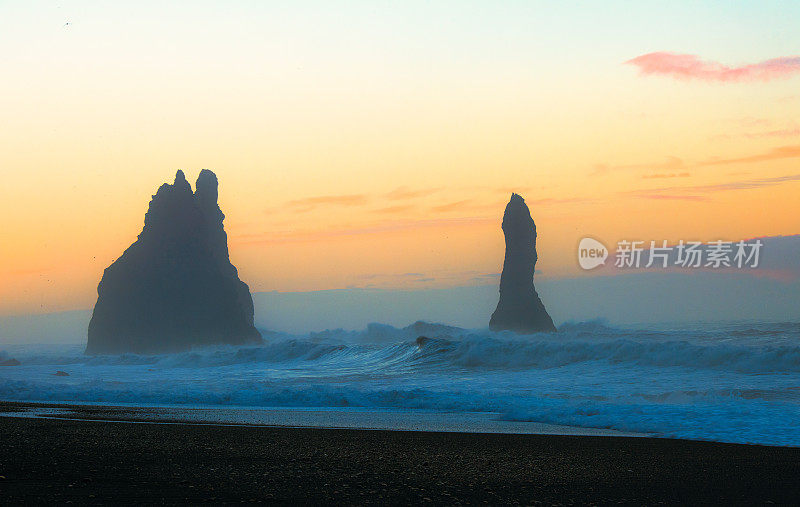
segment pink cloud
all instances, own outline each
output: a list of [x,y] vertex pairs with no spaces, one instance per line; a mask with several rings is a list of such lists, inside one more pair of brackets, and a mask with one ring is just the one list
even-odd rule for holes
[[712,61],[704,61],[695,55],[670,53],[671,52],[655,52],[642,55],[625,62],[637,66],[642,74],[649,75],[665,75],[687,80],[694,79],[707,81],[730,82],[753,81],[765,81],[788,76],[795,73],[800,73],[800,56],[780,57],[752,64],[735,67],[731,67]]

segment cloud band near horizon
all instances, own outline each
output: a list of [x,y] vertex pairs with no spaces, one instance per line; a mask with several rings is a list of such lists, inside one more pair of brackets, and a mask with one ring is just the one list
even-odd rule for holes
[[639,56],[624,63],[636,66],[642,75],[660,75],[673,77],[679,79],[718,82],[741,82],[764,81],[788,77],[794,74],[800,73],[800,56],[790,56],[771,59],[756,63],[733,67],[727,66],[718,62],[702,60],[695,55],[666,52],[654,52]]

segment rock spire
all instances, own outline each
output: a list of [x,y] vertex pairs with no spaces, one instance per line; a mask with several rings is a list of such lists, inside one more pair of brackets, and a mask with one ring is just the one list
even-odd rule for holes
[[506,243],[504,264],[500,284],[500,298],[496,309],[492,315],[489,326],[492,331],[508,330],[524,334],[557,331],[535,288],[533,282],[535,267],[537,261],[536,242],[537,236],[536,227],[523,198],[517,194],[513,194],[505,209],[502,225]]

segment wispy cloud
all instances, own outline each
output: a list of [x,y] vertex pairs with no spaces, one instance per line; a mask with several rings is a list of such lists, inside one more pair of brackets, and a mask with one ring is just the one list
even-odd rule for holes
[[437,289],[496,285],[501,273],[486,273],[485,271],[467,270],[438,269],[431,272],[381,273],[369,273],[354,275],[356,282],[348,287],[353,289],[362,288],[393,290],[415,290],[419,288],[435,288],[430,285],[435,284]]
[[374,210],[375,213],[384,214],[394,214],[401,213],[412,210],[415,207],[411,205],[399,205],[397,206],[392,206],[380,208]]
[[800,145],[777,147],[765,152],[747,156],[731,158],[713,158],[700,162],[685,163],[682,159],[672,156],[667,157],[666,161],[659,163],[639,164],[617,165],[597,164],[589,175],[596,176],[601,176],[613,171],[622,170],[641,170],[648,169],[655,172],[642,175],[643,179],[658,179],[690,177],[691,173],[685,170],[691,167],[697,167],[721,165],[753,163],[792,158],[800,158]]
[[493,190],[498,193],[507,194],[516,193],[521,195],[529,192],[532,190],[531,187],[524,186],[522,187],[509,187],[497,188]]
[[[370,197],[366,194],[350,194],[346,195],[333,195],[315,196],[289,201],[284,206],[294,212],[307,212],[315,209],[319,207],[350,207],[366,205],[371,201]],[[410,189],[406,187],[399,187],[382,195],[384,199],[395,201],[409,200],[430,195],[443,189],[439,187],[434,188]],[[375,210],[375,212],[388,214],[406,211],[412,206],[396,205],[398,206],[389,206]],[[278,208],[268,209],[267,212],[271,212],[278,211]]]
[[659,173],[643,175],[642,178],[645,179],[663,179],[674,178],[689,177],[691,174],[688,172],[681,173]]
[[676,171],[685,167],[684,161],[678,157],[668,156],[665,161],[661,162],[633,164],[621,165],[612,165],[601,163],[595,165],[591,175],[594,176],[601,176],[613,171],[624,170],[643,170],[643,169],[659,171]]
[[675,200],[698,201],[708,201],[710,200],[707,196],[697,195],[665,194],[648,194],[644,193],[639,195],[638,197],[646,199],[659,200]]
[[793,174],[776,177],[755,179],[736,182],[725,183],[713,185],[697,186],[692,188],[698,191],[711,192],[717,191],[736,190],[760,188],[767,186],[771,186],[794,181],[800,181],[800,174]]
[[487,274],[482,274],[473,277],[468,280],[473,281],[486,283],[488,281],[493,281],[501,276],[501,273],[485,273]]
[[786,128],[784,129],[776,129],[763,132],[748,133],[744,134],[745,137],[753,139],[753,138],[776,137],[800,137],[800,128]]
[[742,163],[751,163],[774,160],[800,157],[800,145],[793,145],[774,148],[768,152],[744,157],[723,159],[715,159],[709,160],[700,164],[705,166],[714,165],[720,165]]
[[473,203],[469,200],[463,200],[436,206],[431,207],[431,210],[435,212],[446,212],[460,210],[469,209],[473,208]]
[[718,134],[710,137],[711,140],[725,139],[726,140],[738,138],[756,139],[773,138],[782,138],[787,137],[796,138],[800,137],[800,127],[796,126],[789,126],[791,127],[775,128],[764,130],[753,130],[740,133],[730,133]]
[[677,186],[665,187],[636,191],[632,192],[641,198],[652,199],[675,199],[699,201],[708,199],[704,194],[724,191],[753,189],[777,185],[789,182],[800,181],[800,174],[793,174],[776,177],[746,180],[708,185],[685,186],[683,187]]
[[574,197],[576,198],[545,198],[525,201],[530,205],[554,205],[561,204],[582,203],[595,201],[592,199]]
[[367,273],[363,274],[355,275],[355,278],[366,280],[370,280],[378,278],[395,278],[399,279],[410,278],[418,278],[426,276],[424,273],[416,272],[408,272],[406,273]]
[[661,75],[673,77],[679,79],[724,82],[767,81],[778,78],[787,77],[796,73],[800,73],[800,56],[791,56],[775,58],[752,64],[732,67],[724,65],[718,62],[701,60],[697,55],[664,52],[654,52],[639,56],[624,63],[636,66],[643,75]]
[[352,195],[343,195],[321,196],[311,197],[287,202],[286,206],[300,212],[304,212],[309,211],[321,206],[357,206],[366,204],[368,200],[367,196],[363,194],[354,194]]
[[440,187],[423,189],[410,189],[406,187],[399,187],[394,190],[385,194],[385,197],[390,200],[404,200],[427,196],[442,190]]
[[400,220],[359,227],[338,229],[310,230],[303,231],[295,230],[288,230],[235,235],[230,239],[238,245],[252,245],[296,242],[319,241],[327,240],[331,238],[389,233],[397,231],[414,230],[433,228],[466,227],[481,226],[498,223],[497,217],[466,217],[462,218],[452,218],[417,220]]

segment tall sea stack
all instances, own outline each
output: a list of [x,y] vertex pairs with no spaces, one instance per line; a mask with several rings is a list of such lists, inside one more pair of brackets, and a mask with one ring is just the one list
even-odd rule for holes
[[237,269],[230,263],[226,235],[223,226],[224,215],[217,204],[218,182],[214,172],[202,170],[196,182],[196,192],[192,192],[183,172],[178,170],[173,185],[163,184],[152,198],[145,219],[144,227],[137,240],[113,263],[106,269],[98,287],[98,297],[88,329],[87,354],[143,353],[173,352],[190,349],[194,345],[255,343],[262,338],[254,326],[254,306],[248,286],[239,279]]
[[556,329],[535,289],[533,282],[535,267],[537,261],[536,242],[537,235],[535,224],[522,197],[513,193],[505,209],[502,225],[506,243],[504,264],[500,284],[500,296],[496,311],[492,314],[489,326],[492,331],[510,330],[517,333],[526,334],[537,332],[552,332]]

